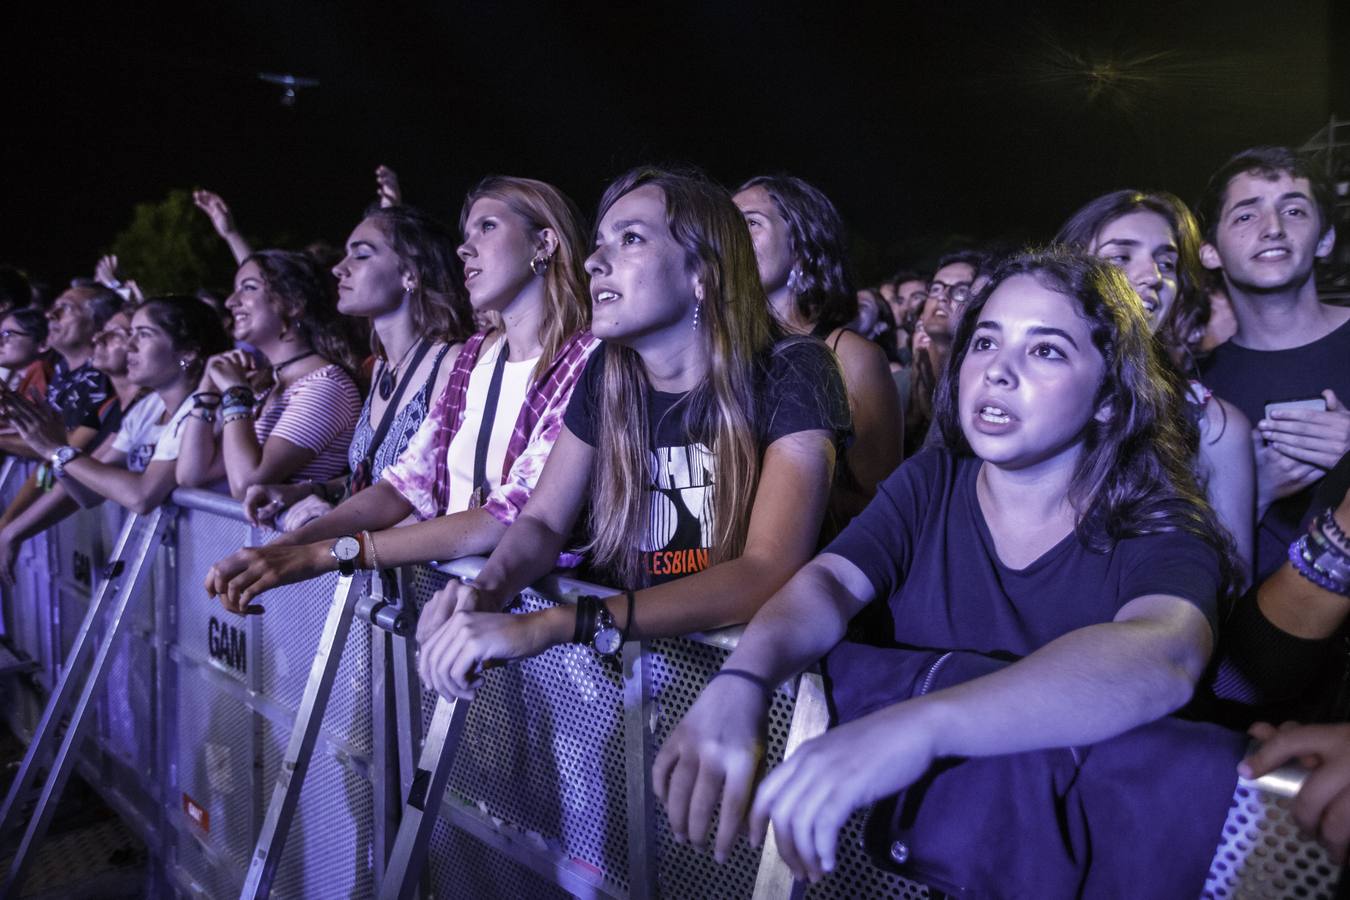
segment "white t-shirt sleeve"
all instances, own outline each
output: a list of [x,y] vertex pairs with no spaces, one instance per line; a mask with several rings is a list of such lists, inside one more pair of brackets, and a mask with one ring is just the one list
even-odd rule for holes
[[159,436],[151,461],[173,461],[177,459],[181,450],[182,434],[186,427],[185,421],[193,410],[193,401],[190,395],[183,402],[176,411]]
[[113,440],[113,449],[124,454],[131,454],[135,448],[149,442],[147,436],[163,413],[164,407],[162,399],[156,394],[150,394],[137,401],[123,416],[120,427]]

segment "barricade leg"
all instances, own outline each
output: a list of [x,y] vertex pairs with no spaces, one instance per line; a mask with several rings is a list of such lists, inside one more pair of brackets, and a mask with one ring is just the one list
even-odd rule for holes
[[[799,680],[797,698],[784,747],[784,759],[807,740],[824,733],[828,724],[828,712],[821,675],[814,672],[805,672]],[[754,900],[767,900],[790,897],[796,900],[805,894],[806,883],[795,880],[777,851],[774,830],[770,827],[765,840],[753,894]]]
[[411,896],[416,887],[426,859],[427,848],[444,794],[469,705],[467,701],[453,701],[440,697],[437,703],[417,767],[414,773],[390,861],[379,891],[379,900],[403,900]]
[[[59,798],[75,762],[75,752],[86,724],[86,716],[107,672],[107,664],[125,624],[130,603],[142,596],[151,568],[149,561],[163,539],[170,514],[163,507],[146,516],[130,516],[122,529],[104,581],[86,613],[59,680],[0,813],[0,835],[12,829],[37,774],[38,768],[59,736],[61,719],[73,700],[75,705],[32,814],[0,890],[0,896],[16,896],[24,877],[34,848],[44,837]],[[77,684],[79,673],[94,647],[93,624],[109,605],[109,619],[91,669],[82,684]]]
[[354,617],[359,594],[354,576],[344,576],[339,579],[281,767],[259,835],[240,897],[245,900],[268,897],[285,842],[293,818]]

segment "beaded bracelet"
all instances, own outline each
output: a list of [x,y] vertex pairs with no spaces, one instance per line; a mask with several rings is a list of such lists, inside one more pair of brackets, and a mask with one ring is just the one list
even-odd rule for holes
[[223,423],[227,425],[233,422],[240,421],[251,421],[253,417],[251,410],[243,412],[227,413],[223,416]]
[[[1290,545],[1288,557],[1291,563],[1302,577],[1330,592],[1345,596],[1350,596],[1350,570],[1332,572],[1318,564],[1325,561],[1325,557],[1315,558],[1309,547],[1310,535],[1304,535]],[[1347,577],[1336,577],[1342,575]]]
[[195,407],[188,414],[187,418],[195,418],[200,420],[209,424],[214,424],[217,417],[215,407],[203,406],[205,407]]
[[227,416],[239,413],[245,413],[251,417],[253,414],[253,407],[249,404],[238,404],[232,403],[225,405],[221,411],[223,415]]

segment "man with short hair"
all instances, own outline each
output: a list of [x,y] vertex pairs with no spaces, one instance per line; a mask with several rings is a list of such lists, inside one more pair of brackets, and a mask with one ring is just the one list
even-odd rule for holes
[[49,310],[48,346],[59,355],[48,389],[48,404],[61,415],[67,431],[82,425],[96,429],[102,428],[100,408],[109,395],[110,383],[107,377],[92,366],[93,337],[122,306],[123,299],[111,289],[95,284],[73,286],[60,295]]
[[[1205,229],[1200,259],[1207,268],[1220,271],[1238,323],[1233,339],[1216,348],[1201,370],[1205,386],[1236,405],[1256,424],[1253,439],[1257,468],[1256,579],[1263,579],[1281,565],[1309,507],[1312,486],[1350,450],[1350,413],[1344,405],[1350,398],[1350,309],[1320,302],[1314,279],[1314,262],[1331,254],[1335,240],[1332,195],[1312,164],[1287,147],[1256,147],[1237,154],[1214,174],[1198,207]],[[1268,404],[1310,400],[1302,408],[1266,409]]]

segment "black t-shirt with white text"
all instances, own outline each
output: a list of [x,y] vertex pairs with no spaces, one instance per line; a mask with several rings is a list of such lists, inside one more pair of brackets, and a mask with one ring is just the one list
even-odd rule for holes
[[[648,584],[658,584],[707,569],[715,531],[713,499],[715,464],[707,416],[691,423],[687,395],[647,390],[648,431],[652,441],[650,461],[650,513],[645,534],[639,542],[642,570]],[[792,338],[780,343],[761,369],[753,419],[761,451],[785,435],[812,430],[831,431],[840,443],[852,427],[840,370],[823,342],[808,338]],[[588,445],[597,446],[605,360],[610,347],[604,344],[589,361],[564,418],[569,430]]]

